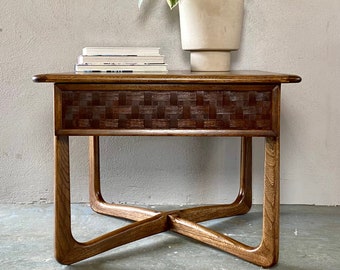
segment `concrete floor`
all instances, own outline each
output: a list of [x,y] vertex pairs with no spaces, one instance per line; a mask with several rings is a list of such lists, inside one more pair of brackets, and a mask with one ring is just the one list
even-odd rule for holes
[[[71,266],[62,266],[55,261],[53,255],[53,205],[47,204],[45,205],[0,205],[0,269],[41,269],[45,270],[50,269],[109,269],[113,270],[160,269],[216,270],[229,269],[237,270],[248,269],[260,269],[260,267],[250,264],[225,253],[169,232],[160,234],[126,245]],[[273,269],[315,270],[340,269],[340,207],[292,206],[281,206],[281,225],[280,262]],[[203,224],[251,245],[258,244],[260,240],[261,226],[262,219],[260,206],[254,206],[250,213],[244,216],[206,222]],[[94,214],[86,204],[74,204],[72,208],[72,217],[74,234],[77,240],[84,241],[123,225],[128,222]]]

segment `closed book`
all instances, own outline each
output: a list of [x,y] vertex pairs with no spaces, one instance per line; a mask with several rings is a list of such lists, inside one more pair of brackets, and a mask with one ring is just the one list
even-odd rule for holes
[[75,71],[78,72],[131,72],[166,72],[167,70],[167,66],[166,64],[156,65],[90,65],[76,64],[75,67]]
[[155,56],[159,55],[160,48],[156,47],[84,47],[82,51],[82,55],[113,55],[111,56],[119,55],[130,56],[128,55],[141,56]]
[[78,64],[99,65],[133,65],[140,64],[138,65],[151,64],[164,64],[164,57],[163,55],[153,56],[98,56],[80,55],[78,58]]

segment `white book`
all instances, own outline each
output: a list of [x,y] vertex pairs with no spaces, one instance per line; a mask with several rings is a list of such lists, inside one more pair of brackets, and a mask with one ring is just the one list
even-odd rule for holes
[[100,55],[109,55],[113,56],[117,55],[130,56],[155,56],[160,55],[159,50],[160,52],[160,48],[156,47],[84,47],[82,51],[82,55],[93,55],[91,56]]
[[81,55],[79,56],[78,57],[78,64],[97,65],[134,65],[138,64],[142,65],[151,64],[164,64],[164,57],[163,55],[155,56],[95,56]]
[[76,64],[75,67],[75,71],[78,72],[110,72],[114,73],[127,72],[167,72],[167,66],[166,64],[156,65],[88,65]]

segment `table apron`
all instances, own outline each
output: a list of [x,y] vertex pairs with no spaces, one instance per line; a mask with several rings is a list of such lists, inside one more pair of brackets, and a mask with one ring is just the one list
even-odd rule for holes
[[186,84],[176,85],[170,84],[55,84],[55,135],[82,136],[265,136],[278,136],[279,132],[280,106],[280,84],[242,84],[208,85]]

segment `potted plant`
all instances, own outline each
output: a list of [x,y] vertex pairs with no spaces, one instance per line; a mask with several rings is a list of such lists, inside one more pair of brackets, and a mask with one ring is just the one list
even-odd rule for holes
[[[241,35],[243,22],[244,8],[244,0],[167,0],[169,7],[173,8],[179,3],[180,24],[182,48],[191,52],[191,71],[230,71],[230,59],[231,51],[238,50],[240,46]],[[139,0],[140,5],[143,0]]]

